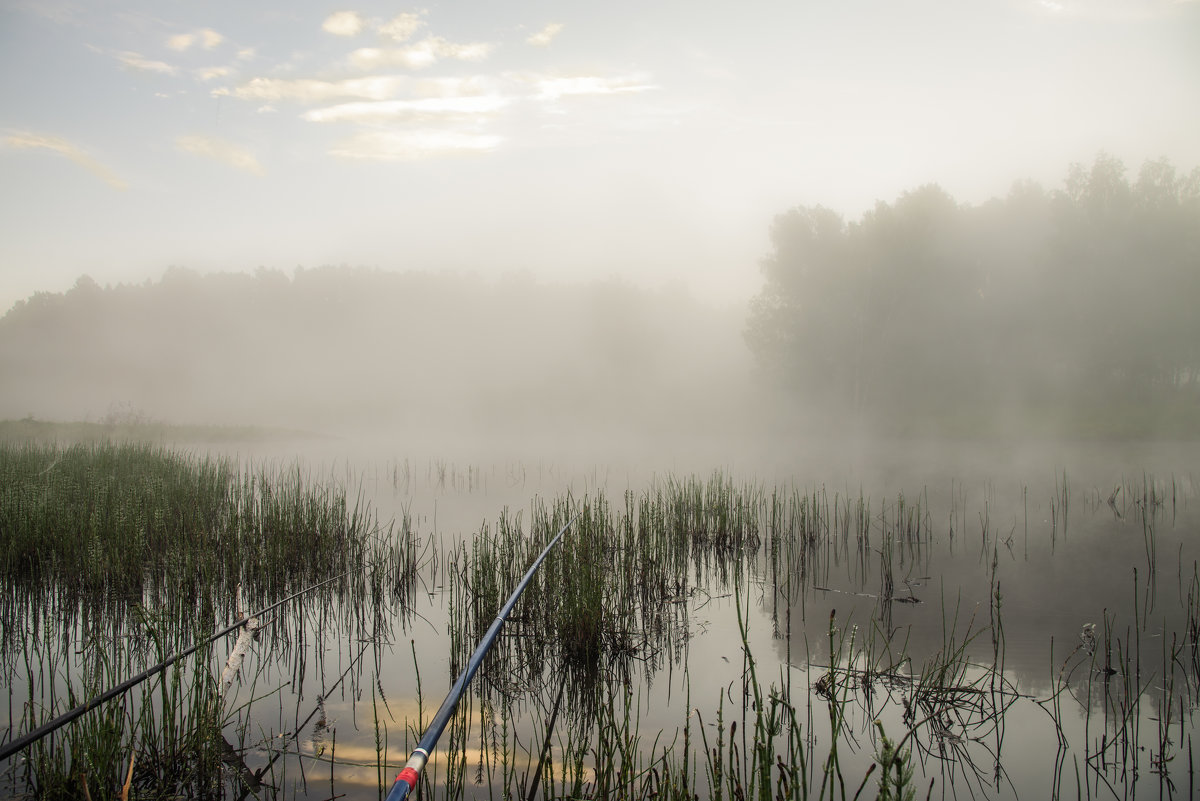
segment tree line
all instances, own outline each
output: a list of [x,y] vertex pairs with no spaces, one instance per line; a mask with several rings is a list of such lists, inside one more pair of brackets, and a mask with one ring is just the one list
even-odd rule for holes
[[772,252],[760,263],[765,285],[751,303],[745,337],[764,374],[802,406],[822,414],[848,410],[861,420],[902,426],[960,420],[965,427],[999,416],[1065,419],[1169,412],[1196,420],[1200,364],[1200,168],[1183,174],[1165,160],[1145,162],[1133,181],[1121,161],[1103,153],[1090,165],[1071,165],[1061,188],[1049,191],[1032,182],[1015,183],[1008,195],[976,206],[958,203],[937,185],[924,186],[873,208],[851,223],[822,206],[798,207],[776,217],[770,229]]
[[178,266],[145,283],[101,286],[85,275],[66,293],[42,292],[16,304],[0,321],[0,370],[6,389],[0,396],[0,417],[96,421],[113,408],[133,408],[163,422],[282,425],[323,430],[351,424],[403,425],[423,430],[476,428],[487,432],[568,429],[600,424],[654,427],[680,418],[683,398],[694,408],[716,404],[695,400],[737,361],[750,365],[738,336],[740,318],[714,313],[681,292],[641,289],[612,279],[571,285],[542,282],[517,274],[490,281],[468,273],[394,272],[345,265],[283,271],[261,268],[255,273],[202,274]]

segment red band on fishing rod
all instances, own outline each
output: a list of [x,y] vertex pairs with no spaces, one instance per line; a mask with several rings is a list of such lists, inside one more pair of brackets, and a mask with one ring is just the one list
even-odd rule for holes
[[397,782],[403,781],[409,786],[410,790],[415,789],[419,777],[416,770],[410,767],[406,767],[399,773],[394,781]]

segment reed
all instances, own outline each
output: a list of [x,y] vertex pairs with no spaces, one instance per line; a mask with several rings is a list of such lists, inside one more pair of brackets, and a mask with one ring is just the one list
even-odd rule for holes
[[[425,797],[735,799],[909,798],[940,774],[945,793],[1004,794],[1005,717],[1014,704],[1040,701],[1060,739],[1054,791],[1069,787],[1073,756],[1079,790],[1105,782],[1132,796],[1138,786],[1118,787],[1119,777],[1152,771],[1177,779],[1200,691],[1200,571],[1179,569],[1180,610],[1163,604],[1175,545],[1165,516],[1175,489],[1145,476],[1107,497],[1131,499],[1123,509],[1077,488],[1071,542],[1065,540],[1071,491],[1065,474],[1055,480],[1045,545],[1076,549],[1090,513],[1099,512],[1143,531],[1148,563],[1134,577],[1132,614],[1104,612],[1089,644],[1057,649],[1045,698],[1016,687],[1005,666],[1013,536],[990,492],[981,504],[977,612],[942,603],[941,642],[911,653],[906,622],[924,600],[937,627],[937,604],[920,589],[935,548],[964,543],[967,493],[955,485],[949,517],[935,516],[925,490],[880,502],[860,494],[738,482],[725,475],[659,478],[640,490],[533,498],[521,511],[506,509],[455,544],[433,542],[418,554],[412,515],[381,527],[366,504],[294,467],[247,467],[145,448],[119,469],[101,445],[90,475],[74,484],[52,476],[77,457],[67,449],[29,450],[19,474],[24,510],[46,493],[93,514],[73,519],[102,569],[82,588],[66,587],[63,557],[12,558],[12,601],[0,608],[9,642],[29,643],[0,654],[0,667],[27,675],[25,727],[174,643],[202,634],[232,609],[224,593],[244,581],[248,597],[276,597],[301,579],[359,568],[331,594],[299,601],[261,632],[263,654],[248,656],[248,685],[233,710],[210,701],[211,669],[185,667],[150,692],[105,708],[40,754],[41,772],[26,785],[51,797],[81,794],[79,774],[86,769],[91,797],[112,797],[130,775],[132,791],[178,797],[339,795],[331,752],[328,781],[314,791],[297,740],[302,721],[286,737],[247,710],[290,682],[301,688],[314,631],[385,649],[414,574],[443,589],[448,619],[435,636],[449,643],[448,677],[457,673],[536,553],[567,519],[579,519],[530,584],[481,670],[419,788]],[[370,754],[361,758],[377,782],[399,767],[387,763],[423,729],[420,675],[415,718],[397,719],[385,695],[378,652],[364,727]],[[701,699],[690,683],[700,665],[690,650],[707,603],[736,613],[738,632],[727,687]],[[424,470],[405,461],[387,469],[383,484],[475,491],[504,477],[433,460]],[[164,531],[219,530],[217,546],[240,550],[236,561],[148,533],[160,518]],[[66,631],[106,643],[82,666],[54,642]],[[1039,559],[1036,515],[1023,485],[1012,531],[1024,515],[1027,559]],[[148,570],[124,573],[106,547],[147,549]],[[660,725],[664,691],[687,693],[679,719]],[[145,617],[112,625],[113,610],[149,609]],[[853,612],[830,613],[829,597],[855,597]],[[777,645],[755,654],[764,632],[753,632],[762,619]],[[180,776],[175,785],[153,785],[149,770]],[[233,743],[195,739],[215,729]],[[337,761],[352,739],[343,727]],[[350,697],[367,696],[351,677]],[[190,748],[193,762],[172,760]]]
[[[351,501],[342,487],[315,482],[299,468],[241,467],[231,460],[196,457],[144,443],[104,443],[64,447],[40,444],[0,447],[0,578],[7,590],[0,604],[4,632],[0,662],[5,684],[23,686],[26,697],[20,720],[9,724],[12,739],[193,643],[203,641],[248,606],[261,608],[308,586],[339,576],[326,593],[294,600],[263,634],[263,644],[284,660],[309,629],[376,639],[390,628],[411,595],[416,566],[415,534],[406,519],[399,528],[381,526],[367,504]],[[82,717],[5,767],[13,787],[27,787],[39,797],[118,797],[123,790],[145,797],[214,797],[229,789],[221,763],[231,755],[221,733],[227,722],[211,667],[211,645],[135,691]]]

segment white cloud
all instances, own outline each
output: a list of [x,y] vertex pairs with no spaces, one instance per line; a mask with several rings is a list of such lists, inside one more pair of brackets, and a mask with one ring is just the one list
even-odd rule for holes
[[287,100],[310,104],[341,98],[359,98],[373,100],[384,100],[394,98],[409,80],[404,76],[390,76],[383,75],[338,81],[326,81],[314,79],[290,79],[256,78],[234,89],[222,88],[214,90],[213,95],[228,95],[247,100],[280,101]]
[[487,152],[499,146],[504,140],[499,136],[477,133],[447,130],[414,130],[410,131],[369,131],[358,134],[330,151],[331,155],[341,158],[392,161],[411,161],[462,154]]
[[322,27],[325,31],[337,36],[351,37],[360,33],[363,27],[363,20],[357,12],[351,11],[340,11],[332,14],[324,20]]
[[547,46],[558,34],[563,29],[564,25],[560,23],[549,23],[542,30],[526,39],[527,43],[539,46]]
[[192,33],[175,34],[167,39],[167,47],[178,52],[185,52],[198,42],[207,50],[213,49],[220,45],[225,39],[223,35],[209,28],[205,28]]
[[224,36],[217,32],[211,29],[206,28],[200,30],[199,34],[201,38],[204,49],[212,50],[221,44],[224,40]]
[[188,33],[172,35],[167,41],[167,47],[173,50],[180,52],[188,50],[195,41],[195,35]]
[[117,60],[126,67],[140,71],[151,72],[168,75],[174,75],[178,72],[177,68],[164,62],[148,59],[138,53],[130,51],[126,51],[117,54]]
[[407,48],[361,48],[351,53],[349,59],[352,66],[365,72],[383,68],[401,66],[413,69],[421,69],[432,65],[442,58],[451,58],[466,61],[480,61],[486,58],[494,47],[490,43],[476,43],[460,44],[449,42],[440,37],[428,37]]
[[473,76],[409,78],[408,85],[411,89],[411,94],[420,97],[450,97],[476,95],[496,92],[500,82],[490,76]]
[[178,137],[175,144],[182,151],[216,160],[239,169],[261,176],[266,172],[256,158],[246,149],[225,140],[213,137],[195,135]]
[[538,92],[537,97],[543,100],[556,100],[565,96],[605,95],[635,93],[659,89],[657,85],[649,83],[641,76],[620,76],[614,77],[592,76],[553,77],[548,76],[534,76],[522,78],[534,85]]
[[223,66],[216,66],[218,67],[201,68],[193,71],[198,80],[205,82],[232,74],[233,70],[229,67]]
[[303,115],[304,119],[316,122],[338,122],[343,121],[367,123],[403,117],[425,118],[437,116],[472,116],[492,114],[509,105],[510,99],[495,95],[481,95],[462,97],[433,97],[414,100],[402,100],[348,103],[310,111]]
[[120,190],[126,190],[129,186],[108,168],[88,156],[81,148],[62,138],[27,132],[13,132],[5,137],[3,141],[7,146],[20,149],[46,149],[60,154],[92,172],[114,188]]
[[406,12],[379,26],[378,31],[381,35],[389,37],[398,42],[404,42],[411,38],[424,24],[420,14]]

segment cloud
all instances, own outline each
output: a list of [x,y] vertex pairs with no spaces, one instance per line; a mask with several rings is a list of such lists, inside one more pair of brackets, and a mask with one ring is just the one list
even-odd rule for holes
[[93,159],[77,146],[62,138],[27,132],[13,132],[4,138],[4,142],[7,146],[20,149],[47,149],[65,156],[99,177],[115,189],[124,190],[128,188],[126,182],[117,177],[111,170]]
[[499,95],[480,95],[461,97],[433,97],[414,100],[401,100],[348,103],[310,111],[303,115],[304,119],[316,122],[343,122],[370,123],[407,117],[422,119],[434,117],[475,116],[492,114],[506,107],[512,101]]
[[379,26],[378,31],[381,35],[391,38],[398,42],[404,42],[411,38],[424,24],[419,14],[406,12]]
[[393,161],[414,161],[459,154],[481,153],[493,150],[504,141],[501,137],[487,134],[448,130],[412,130],[408,131],[369,131],[358,134],[330,151],[332,156],[348,159]]
[[315,79],[290,79],[256,78],[231,90],[225,87],[214,90],[213,95],[229,95],[245,100],[279,101],[289,100],[309,104],[324,102],[339,98],[359,98],[371,100],[384,100],[394,98],[409,80],[406,76],[394,76],[381,75],[337,81],[327,81]]
[[205,28],[199,32],[202,42],[203,47],[210,50],[215,48],[221,44],[224,40],[224,36],[217,32],[211,29]]
[[124,51],[116,55],[119,62],[128,68],[140,71],[169,75],[175,75],[179,71],[176,67],[161,61],[150,60],[138,53],[130,51]]
[[213,137],[194,135],[177,137],[176,144],[181,151],[209,158],[260,176],[265,174],[265,170],[253,155],[246,149],[225,140]]
[[538,46],[547,46],[558,34],[563,29],[564,25],[560,23],[549,23],[543,29],[529,37],[526,42]]
[[185,52],[198,42],[207,50],[213,49],[220,45],[225,39],[223,35],[209,28],[204,28],[192,33],[175,34],[167,39],[167,47],[178,52]]
[[442,58],[451,58],[466,61],[480,61],[486,58],[494,47],[490,43],[476,43],[460,44],[449,42],[440,37],[428,37],[407,48],[361,48],[351,53],[349,59],[351,66],[364,71],[371,71],[384,68],[399,66],[415,69],[429,67]]
[[215,66],[217,67],[200,68],[193,71],[193,73],[199,81],[206,82],[218,78],[229,76],[233,72],[232,68],[225,66]]
[[357,12],[351,11],[340,11],[332,14],[324,20],[322,27],[325,31],[337,36],[348,37],[356,36],[363,29],[363,20]]
[[180,52],[188,50],[195,41],[195,35],[188,33],[172,35],[167,41],[167,47],[173,50]]
[[606,95],[636,93],[659,89],[657,85],[646,82],[644,76],[608,76],[575,76],[569,77],[547,76],[525,76],[521,79],[534,85],[537,91],[537,98],[543,100],[556,100],[565,96]]

